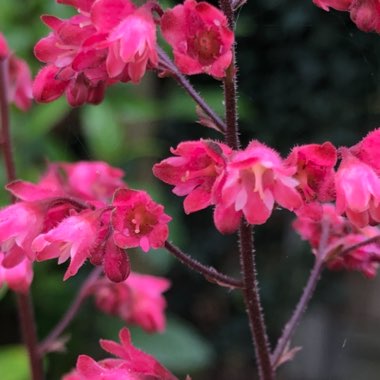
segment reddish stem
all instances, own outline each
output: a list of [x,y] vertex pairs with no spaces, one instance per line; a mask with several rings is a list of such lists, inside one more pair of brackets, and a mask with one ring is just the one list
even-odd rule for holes
[[[38,342],[31,295],[29,292],[25,294],[16,294],[17,299],[18,311],[23,338],[26,347],[29,355],[29,359],[31,374],[33,380],[41,380],[44,378],[42,365],[42,361],[37,348]],[[12,148],[10,134],[9,111],[7,95],[8,91],[7,87],[8,83],[8,64],[7,59],[0,60],[0,101],[1,123],[1,145],[7,179],[8,183],[16,179],[15,167],[12,152]],[[12,203],[15,199],[12,196]]]
[[218,130],[223,134],[226,130],[226,125],[222,120],[208,104],[194,88],[188,80],[179,70],[176,66],[162,49],[158,47],[158,53],[162,64],[171,74],[174,78],[184,89],[214,123]]
[[39,347],[39,351],[41,355],[45,354],[51,351],[57,341],[59,337],[74,318],[79,310],[83,302],[88,295],[88,291],[90,287],[94,284],[101,274],[103,269],[102,267],[95,267],[83,283],[80,289],[72,303],[65,313],[61,319],[53,329],[44,340],[40,343]]
[[230,288],[243,288],[243,283],[236,279],[230,277],[217,271],[214,267],[208,267],[202,264],[193,258],[182,251],[177,247],[170,243],[171,242],[165,241],[165,248],[185,265],[204,276],[208,281],[218,284],[218,285]]
[[327,221],[322,223],[322,231],[321,238],[313,269],[312,270],[306,286],[305,287],[301,297],[294,311],[292,316],[285,326],[282,335],[279,339],[271,359],[272,365],[274,369],[281,363],[281,358],[303,315],[313,295],[322,271],[324,267],[326,250],[329,234],[329,225]]

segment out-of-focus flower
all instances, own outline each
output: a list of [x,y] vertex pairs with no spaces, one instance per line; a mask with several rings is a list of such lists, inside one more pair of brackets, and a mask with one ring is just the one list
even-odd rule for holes
[[20,262],[16,265],[9,268],[4,267],[2,264],[4,257],[4,253],[0,252],[0,287],[7,285],[11,289],[16,292],[25,293],[28,291],[33,279],[33,275],[32,262],[26,257]]
[[76,369],[68,375],[64,376],[62,380],[100,380],[98,379],[111,380],[121,379],[130,380],[141,380],[145,379],[158,380],[176,380],[178,379],[165,368],[153,357],[139,350],[132,345],[130,334],[127,328],[123,328],[119,333],[121,344],[108,340],[101,340],[100,345],[106,351],[116,356],[116,360],[111,358],[102,360],[98,362],[86,355],[79,355],[77,362]]
[[116,315],[126,322],[138,325],[148,332],[160,332],[164,331],[166,322],[164,311],[166,306],[166,301],[162,294],[170,287],[170,283],[167,279],[160,277],[148,275],[144,275],[132,272],[126,280],[120,283],[113,283],[104,278],[98,281],[93,287],[92,291],[95,297],[96,305],[103,311],[109,314]]
[[166,11],[163,16],[161,22],[161,28],[164,37],[173,48],[175,63],[184,74],[192,74],[207,73],[217,78],[221,78],[225,77],[227,68],[230,64],[232,59],[232,53],[231,48],[234,41],[234,33],[229,29],[227,20],[224,14],[218,9],[206,2],[200,2],[198,3],[194,0],[185,0],[184,5],[178,5],[173,8]]
[[336,198],[337,212],[341,214],[345,213],[351,222],[358,227],[363,227],[369,224],[376,224],[380,222],[380,178],[372,168],[357,158],[346,148],[341,148],[342,160],[336,175]]
[[165,159],[158,164],[154,165],[153,170],[154,175],[168,184],[175,185],[173,192],[177,195],[182,196],[187,195],[184,202],[184,209],[187,214],[203,209],[212,204],[212,187],[219,175],[221,175],[226,165],[226,159],[233,151],[225,144],[208,141],[187,141],[179,144],[176,149],[171,149],[171,153],[176,156]]
[[335,171],[334,173],[334,167],[337,161],[337,153],[336,148],[329,142],[322,144],[311,144],[294,147],[284,163],[288,166],[297,168],[294,176],[299,182],[298,188],[302,191],[302,194],[306,201],[311,201],[315,199],[322,201],[332,201],[335,195],[334,182]]

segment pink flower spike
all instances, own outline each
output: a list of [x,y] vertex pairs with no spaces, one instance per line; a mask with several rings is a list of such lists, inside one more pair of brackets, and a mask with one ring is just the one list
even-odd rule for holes
[[82,161],[71,164],[67,163],[63,163],[59,165],[65,172],[67,176],[68,190],[72,195],[79,197],[85,200],[107,202],[111,199],[116,189],[125,186],[121,178],[125,175],[121,169],[112,167],[106,163],[101,161],[95,161],[91,162],[87,161]]
[[341,214],[345,213],[350,221],[356,226],[360,228],[372,224],[380,223],[380,178],[372,168],[352,155],[347,148],[341,148],[342,161],[336,175],[336,198],[337,212]]
[[31,245],[33,240],[41,231],[43,227],[45,207],[36,202],[18,202],[0,210],[0,242],[1,250],[5,255],[2,265],[9,268],[16,265],[22,261],[26,255],[30,260],[34,260],[34,255],[31,249]]
[[33,279],[33,275],[32,262],[26,257],[18,264],[10,268],[7,268],[1,265],[4,259],[4,254],[0,251],[0,288],[5,284],[11,289],[16,292],[24,293],[28,292],[28,291]]
[[131,80],[136,83],[140,81],[146,70],[148,63],[155,68],[158,63],[158,58],[156,48],[156,28],[149,5],[146,5],[141,7],[124,19],[110,34],[108,40],[110,44],[110,53],[107,59],[107,70],[110,77],[113,78],[121,74],[125,67]]
[[225,71],[230,64],[232,59],[232,55],[231,48],[234,41],[234,33],[229,29],[227,20],[224,14],[218,9],[206,2],[200,2],[198,3],[194,0],[185,0],[184,5],[178,5],[173,8],[166,11],[161,20],[161,27],[163,36],[173,49],[175,62],[181,71],[185,74],[194,74],[205,73],[213,76],[216,78],[222,78],[226,75]]
[[[252,141],[245,150],[237,152],[228,163],[225,174],[218,179],[213,188],[214,202],[216,206],[214,217],[215,224],[220,232],[225,233],[233,232],[233,228],[237,228],[239,215],[243,214],[249,224],[262,224],[266,222],[272,212],[275,201],[281,206],[292,211],[302,206],[302,200],[296,188],[299,182],[291,177],[295,169],[285,167],[279,155],[272,149],[257,141]],[[231,217],[234,222],[231,225]]]
[[139,350],[132,345],[130,334],[128,329],[124,328],[119,333],[121,344],[108,340],[101,340],[100,345],[106,351],[118,357],[117,359],[105,359],[98,362],[86,355],[81,355],[78,357],[76,369],[69,374],[63,377],[63,380],[114,380],[118,379],[129,380],[141,380],[145,379],[158,380],[176,380],[178,379],[164,367],[153,357]]
[[145,253],[152,248],[156,249],[163,246],[168,237],[169,230],[167,225],[171,218],[165,214],[163,206],[154,202],[146,192],[127,189],[119,189],[115,194],[112,204],[114,208],[111,219],[112,225],[114,229],[113,237],[116,245],[122,248],[131,248],[140,246]]
[[69,266],[64,276],[64,281],[76,274],[79,269],[90,255],[92,250],[97,247],[99,227],[99,211],[83,211],[80,214],[68,217],[46,233],[42,234],[35,238],[32,244],[32,250],[35,252],[37,261],[43,261],[58,257],[58,265],[71,258]]
[[117,284],[111,282],[104,278],[98,281],[93,288],[93,292],[97,307],[106,313],[118,316],[127,323],[131,323],[141,326],[146,332],[164,332],[166,321],[164,311],[166,307],[166,303],[165,299],[161,294],[170,288],[170,283],[166,278],[140,274],[132,272],[126,280]]
[[335,147],[329,141],[322,144],[313,144],[298,146],[295,147],[284,162],[286,166],[297,168],[294,176],[299,182],[298,186],[302,192],[304,199],[308,201],[316,199],[323,201],[328,201],[333,200],[335,195],[334,186],[334,175],[335,177],[334,167],[337,161],[337,152]]
[[337,10],[344,11],[348,11],[350,7],[353,2],[353,0],[313,0],[313,3],[319,7],[328,12],[330,7]]
[[184,202],[184,207],[186,214],[201,210],[211,205],[212,203],[211,191],[216,179],[222,174],[225,168],[227,158],[231,155],[232,151],[226,144],[200,140],[202,141],[189,141],[180,143],[176,149],[171,149],[171,153],[177,157],[171,157],[162,161],[158,164],[154,165],[153,170],[154,175],[166,183],[175,185],[173,192],[177,195],[182,196],[187,195]]

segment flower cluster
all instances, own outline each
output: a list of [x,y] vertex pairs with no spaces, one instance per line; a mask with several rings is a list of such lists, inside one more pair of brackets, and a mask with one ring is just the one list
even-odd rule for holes
[[[257,141],[253,141],[243,150],[233,151],[224,144],[207,140],[183,142],[176,149],[172,149],[173,157],[165,159],[153,168],[154,174],[163,181],[174,186],[173,192],[178,195],[186,195],[184,206],[186,214],[214,205],[214,224],[221,233],[230,233],[236,231],[239,226],[242,216],[250,224],[257,225],[265,223],[270,216],[276,204],[297,214],[298,220],[295,225],[298,231],[316,250],[320,239],[320,225],[327,212],[330,219],[330,236],[332,247],[339,245],[341,249],[355,242],[363,241],[379,233],[374,226],[380,224],[380,128],[368,134],[361,142],[351,148],[343,147],[337,149],[329,142],[322,144],[311,144],[295,147],[284,161],[274,150]],[[374,275],[378,259],[378,247],[374,244],[350,252],[343,258],[336,256],[326,259],[331,268],[345,267],[349,269],[357,269],[369,276]],[[332,206],[329,202],[335,202],[336,206]]]
[[131,323],[141,326],[146,332],[160,332],[164,331],[166,323],[164,311],[166,304],[165,298],[161,295],[170,287],[170,282],[164,278],[148,275],[144,275],[132,272],[124,282],[116,283],[110,281],[104,277],[100,279],[92,286],[90,291],[94,296],[97,307],[105,313],[118,316],[127,323]]
[[14,275],[9,271],[21,271],[21,264],[25,274],[25,281],[31,282],[30,268],[31,262],[57,258],[59,264],[71,259],[64,277],[65,280],[75,274],[87,259],[94,265],[103,265],[106,276],[112,281],[118,282],[124,281],[131,271],[126,249],[140,246],[145,251],[163,246],[168,236],[168,224],[170,217],[165,214],[162,206],[154,202],[146,192],[128,189],[121,179],[123,175],[122,170],[113,168],[102,162],[80,162],[75,164],[59,163],[50,165],[47,172],[37,184],[21,181],[15,181],[7,185],[7,189],[20,201],[0,210],[0,242],[2,255],[1,276],[7,279]]
[[7,67],[6,74],[8,78],[7,95],[9,103],[14,103],[21,111],[26,111],[31,107],[32,101],[32,82],[31,73],[29,67],[25,61],[19,58],[12,53],[9,48],[5,38],[0,32],[0,62],[4,60]]
[[101,347],[107,352],[117,357],[115,358],[109,358],[101,360],[98,362],[86,355],[79,355],[77,362],[76,369],[63,377],[63,380],[84,380],[113,379],[126,379],[136,380],[140,379],[163,380],[177,380],[177,378],[164,367],[153,357],[136,348],[132,344],[129,330],[125,328],[120,331],[119,335],[121,344],[108,340],[100,340]]
[[330,7],[337,10],[342,11],[348,11],[352,20],[357,26],[360,29],[366,32],[375,32],[380,33],[380,3],[376,0],[312,0],[316,5],[328,12]]
[[[35,55],[41,61],[47,64],[38,74],[34,82],[33,93],[36,100],[40,102],[51,102],[65,93],[70,106],[79,106],[85,103],[99,104],[102,100],[107,87],[117,82],[129,82],[138,83],[144,75],[147,69],[154,69],[158,67],[158,58],[156,38],[156,21],[151,13],[156,10],[160,15],[162,11],[156,3],[148,2],[138,7],[131,0],[59,0],[58,2],[75,7],[79,13],[66,20],[49,15],[42,16],[42,20],[51,30],[50,34],[39,41],[35,47]],[[184,5],[179,5],[164,13],[162,19],[162,31],[165,38],[173,47],[176,62],[182,72],[188,74],[207,73],[219,78],[225,76],[225,71],[232,59],[231,47],[234,39],[233,33],[227,26],[226,18],[221,11],[205,2],[198,3],[193,0],[187,0]]]

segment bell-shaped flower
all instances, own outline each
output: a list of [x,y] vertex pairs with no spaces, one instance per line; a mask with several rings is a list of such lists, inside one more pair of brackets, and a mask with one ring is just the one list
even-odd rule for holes
[[373,278],[377,273],[380,261],[380,240],[371,244],[367,244],[345,252],[344,250],[352,246],[362,243],[372,237],[379,236],[380,231],[377,227],[368,226],[358,231],[352,232],[335,241],[328,255],[326,264],[329,269],[334,270],[345,270],[362,272],[367,278]]
[[108,238],[106,242],[104,247],[103,256],[102,254],[104,272],[108,279],[114,283],[119,283],[126,280],[130,273],[130,263],[129,258],[127,254],[124,250],[120,248],[115,245],[112,238]]
[[337,161],[337,152],[335,147],[328,141],[323,144],[311,144],[294,147],[284,163],[288,166],[297,168],[294,176],[299,182],[298,188],[300,189],[305,200],[310,201],[316,199],[320,201],[329,201],[333,200],[335,195],[334,180],[335,175],[334,168]]
[[76,368],[73,372],[63,377],[63,380],[97,380],[101,379],[108,380],[122,379],[129,380],[140,380],[144,379],[159,380],[176,380],[178,379],[164,367],[153,357],[139,350],[132,345],[129,329],[123,328],[119,334],[121,344],[108,340],[101,340],[100,345],[106,351],[116,356],[118,359],[105,359],[98,362],[86,355],[80,355],[78,358]]
[[359,159],[363,162],[368,165],[380,176],[380,128],[379,128],[372,131],[357,144],[350,148],[350,152]]
[[350,9],[350,14],[352,21],[356,24],[358,28],[366,32],[375,32],[380,33],[380,4],[378,0],[353,0]]
[[165,214],[163,206],[154,202],[146,192],[127,189],[120,189],[116,191],[112,204],[114,208],[112,215],[112,225],[114,230],[113,237],[116,245],[123,249],[136,247],[140,246],[145,253],[151,248],[159,248],[163,246],[168,237],[169,230],[167,225],[171,218]]
[[214,183],[218,176],[222,174],[226,165],[226,158],[231,155],[232,151],[226,144],[200,140],[202,141],[188,141],[180,143],[176,149],[171,148],[171,153],[176,156],[165,159],[158,164],[154,165],[153,170],[154,175],[166,183],[174,185],[173,193],[180,196],[186,195],[184,202],[184,209],[187,214],[204,209],[212,204],[212,198],[211,194]]
[[31,249],[31,245],[34,238],[42,231],[44,224],[44,219],[45,207],[41,204],[37,202],[18,202],[0,210],[0,244],[1,250],[5,255],[2,265],[10,268],[20,263],[26,256],[33,261],[34,255]]
[[162,294],[170,287],[170,283],[167,279],[160,277],[140,274],[132,272],[125,281],[118,283],[111,282],[105,278],[99,280],[94,285],[91,290],[94,295],[97,307],[104,312],[109,314],[118,316],[127,323],[138,325],[148,332],[163,332],[165,328],[166,320],[164,311],[166,307],[166,301]]
[[113,78],[119,76],[125,69],[133,82],[138,83],[143,76],[149,63],[153,67],[157,66],[158,60],[156,44],[156,28],[149,5],[144,5],[122,20],[120,24],[111,32],[108,38],[109,44],[109,53],[107,59],[107,70],[110,77]]
[[337,10],[344,11],[348,11],[350,7],[353,0],[313,0],[313,3],[328,12],[330,7]]
[[81,161],[74,163],[62,163],[60,166],[66,174],[67,180],[67,189],[70,194],[85,200],[107,202],[111,200],[116,189],[125,186],[121,178],[124,176],[124,172],[120,168],[115,168],[102,161]]
[[33,275],[32,262],[26,257],[20,262],[16,265],[10,268],[4,267],[2,263],[4,259],[4,253],[0,252],[0,288],[5,285],[9,288],[16,292],[24,293],[28,292],[28,291],[33,279]]
[[166,11],[161,20],[161,27],[162,33],[167,42],[172,46],[174,55],[175,62],[182,73],[189,74],[194,74],[205,73],[213,76],[216,78],[221,78],[225,77],[227,68],[230,64],[232,60],[232,53],[231,48],[234,41],[234,34],[229,28],[226,16],[218,9],[206,2],[197,2],[194,0],[185,0],[184,5],[178,5],[173,8]]
[[88,211],[86,210],[76,215],[70,216],[66,218],[54,228],[45,233],[41,234],[35,238],[32,244],[32,249],[35,253],[36,261],[43,261],[55,258],[58,258],[58,264],[65,263],[70,257],[71,261],[64,276],[64,280],[76,274],[79,269],[90,255],[92,250],[98,246],[99,216],[99,211]]
[[278,153],[258,141],[252,141],[246,149],[238,152],[234,155],[228,164],[224,175],[218,178],[213,189],[215,207],[214,222],[219,231],[223,233],[232,233],[238,228],[241,216],[244,215],[249,224],[264,224],[271,215],[275,202],[286,209],[294,210],[302,206],[302,199],[296,188],[299,182],[290,176],[294,173],[294,168],[285,167]]
[[356,226],[360,228],[370,224],[375,224],[380,223],[380,178],[372,168],[357,158],[353,156],[347,148],[341,148],[342,160],[336,175],[336,198],[337,212],[341,214],[345,213],[350,221]]

